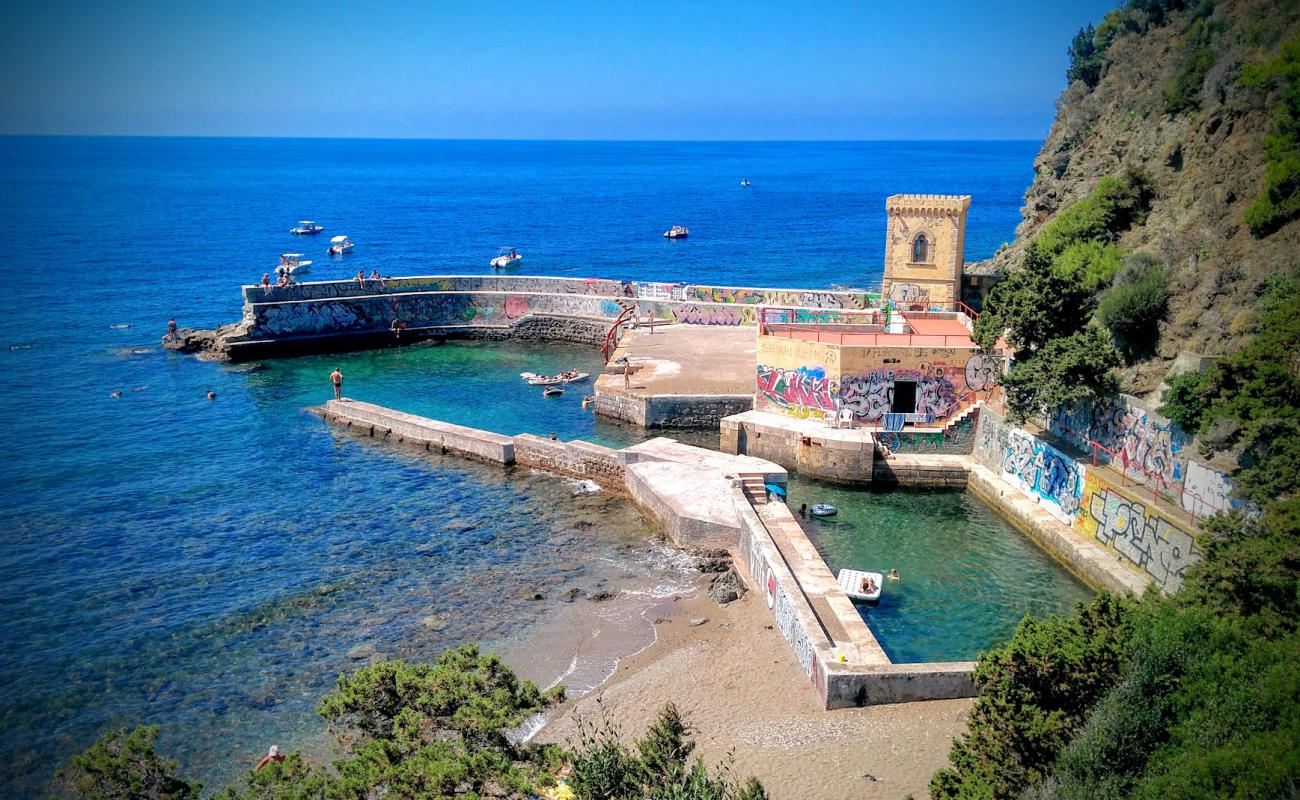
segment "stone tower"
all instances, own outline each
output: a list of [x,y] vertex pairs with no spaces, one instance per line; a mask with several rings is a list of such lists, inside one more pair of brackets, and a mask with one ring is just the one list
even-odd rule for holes
[[970,196],[903,194],[887,198],[887,235],[882,295],[905,307],[935,307],[951,311],[951,301],[960,299],[960,281],[964,259],[964,241],[967,213],[971,200]]

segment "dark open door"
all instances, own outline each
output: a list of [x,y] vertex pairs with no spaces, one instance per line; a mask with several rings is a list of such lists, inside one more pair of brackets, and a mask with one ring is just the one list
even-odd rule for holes
[[915,381],[895,381],[893,389],[893,397],[891,407],[891,413],[914,413],[916,405],[916,390],[917,386]]

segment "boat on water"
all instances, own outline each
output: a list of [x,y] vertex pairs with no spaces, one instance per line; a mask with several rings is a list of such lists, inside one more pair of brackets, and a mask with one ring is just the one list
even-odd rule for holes
[[536,386],[553,386],[586,380],[591,374],[584,372],[577,372],[565,373],[555,376],[549,376],[528,372],[523,372],[519,374],[528,384]]
[[518,265],[522,260],[522,255],[518,253],[516,248],[510,247],[508,248],[500,248],[496,257],[491,260],[490,264],[493,269],[507,269]]
[[747,187],[751,185],[750,181],[746,178],[742,178],[739,185],[742,187]]
[[339,235],[331,238],[331,243],[328,252],[331,255],[342,255],[351,251],[354,245],[346,235]]
[[840,570],[837,576],[837,581],[839,585],[852,600],[869,603],[879,602],[882,590],[884,576],[880,573],[855,570],[845,568]]
[[682,226],[674,225],[662,235],[666,238],[673,239],[683,239],[688,237],[689,233],[688,228]]
[[290,229],[290,233],[296,235],[312,235],[317,234],[323,231],[325,227],[313,221],[307,220],[301,220],[296,227]]
[[543,389],[543,397],[556,397],[562,395],[565,391],[561,386],[549,385]]
[[275,270],[276,276],[287,275],[294,275],[309,272],[312,261],[302,259],[303,254],[297,253],[287,253],[281,255],[279,264]]

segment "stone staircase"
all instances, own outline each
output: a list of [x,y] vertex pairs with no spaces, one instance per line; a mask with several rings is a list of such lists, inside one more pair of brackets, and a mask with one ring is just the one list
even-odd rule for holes
[[764,476],[756,473],[739,473],[743,492],[752,505],[758,506],[767,504],[768,502]]

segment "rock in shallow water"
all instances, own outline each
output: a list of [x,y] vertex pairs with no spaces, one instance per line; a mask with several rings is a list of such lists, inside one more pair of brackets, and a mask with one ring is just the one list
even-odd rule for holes
[[729,569],[728,571],[720,575],[713,580],[708,591],[708,595],[713,601],[723,605],[736,600],[744,594],[746,590],[742,579],[734,569]]

